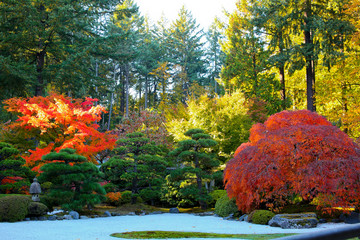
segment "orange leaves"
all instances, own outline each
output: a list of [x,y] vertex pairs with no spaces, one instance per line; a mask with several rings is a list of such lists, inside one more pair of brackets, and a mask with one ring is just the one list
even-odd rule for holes
[[334,126],[323,117],[315,113],[305,110],[293,112],[285,111],[271,116],[264,124],[255,124],[250,132],[250,142],[243,144],[237,149],[233,159],[228,162],[224,174],[224,179],[229,197],[235,197],[240,210],[247,212],[264,204],[270,207],[280,207],[286,203],[286,199],[293,194],[297,194],[310,201],[321,194],[322,198],[318,198],[318,204],[322,206],[330,205],[335,206],[340,204],[344,206],[360,204],[360,182],[360,152],[358,146],[344,133]]
[[94,155],[104,150],[113,148],[116,140],[113,135],[97,131],[98,126],[93,122],[101,120],[101,114],[106,110],[99,105],[94,107],[93,104],[97,99],[86,98],[85,102],[80,99],[74,99],[57,94],[52,94],[47,97],[35,97],[26,99],[18,98],[9,99],[5,101],[7,111],[18,114],[18,121],[9,125],[14,129],[17,127],[28,129],[36,129],[40,130],[40,136],[37,137],[39,141],[45,141],[46,147],[42,149],[38,148],[35,150],[29,150],[31,156],[25,156],[28,166],[33,167],[37,171],[42,164],[41,157],[51,151],[58,151],[65,148],[72,148],[76,149],[78,153],[87,157],[89,161],[95,162]]

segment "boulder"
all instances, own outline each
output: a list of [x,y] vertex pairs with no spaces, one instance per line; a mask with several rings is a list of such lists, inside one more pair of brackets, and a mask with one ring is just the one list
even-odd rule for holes
[[69,214],[72,218],[77,220],[77,218],[78,220],[80,216],[78,212],[74,211],[70,211]]
[[170,208],[169,213],[179,213],[180,212],[178,208]]
[[247,214],[243,214],[243,215],[239,217],[238,221],[245,221],[246,217],[247,219]]
[[312,228],[316,227],[318,223],[317,217],[315,213],[303,213],[299,214],[280,214],[276,215],[270,220],[268,224],[273,227],[280,227],[284,229],[295,229]]
[[110,212],[109,211],[105,211],[104,214],[105,217],[111,217],[112,216]]
[[356,212],[352,212],[349,214],[344,214],[340,216],[340,220],[341,220],[348,224],[355,224],[360,223],[360,214]]
[[55,221],[53,220],[57,220],[57,216],[53,215],[52,215],[48,217],[48,220]]

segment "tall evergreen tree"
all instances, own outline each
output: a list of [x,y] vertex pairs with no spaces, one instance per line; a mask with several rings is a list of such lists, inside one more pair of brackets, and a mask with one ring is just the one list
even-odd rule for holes
[[20,1],[12,1],[4,0],[0,5],[0,43],[0,50],[2,65],[2,71],[0,82],[9,81],[4,79],[10,79],[24,85],[18,87],[23,90],[25,86],[31,88],[30,95],[41,96],[45,94],[45,89],[50,85],[62,92],[76,95],[82,92],[83,87],[87,85],[87,79],[91,79],[88,65],[89,55],[99,42],[102,37],[95,30],[99,18],[104,18],[113,11],[115,6],[122,1],[118,0],[109,0],[103,1],[91,0],[71,1],[73,0],[43,1],[28,0]]
[[188,96],[194,93],[193,85],[204,86],[204,74],[206,71],[203,58],[204,54],[202,38],[203,34],[202,30],[199,30],[199,26],[196,22],[191,13],[183,6],[180,10],[178,17],[170,26],[169,35],[169,44],[168,46],[171,51],[169,56],[171,65],[173,72],[173,80],[175,97],[182,102],[185,103],[188,98]]

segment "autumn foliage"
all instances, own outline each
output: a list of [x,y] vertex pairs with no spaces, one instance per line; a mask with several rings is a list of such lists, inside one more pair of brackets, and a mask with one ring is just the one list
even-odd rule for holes
[[24,129],[31,132],[36,132],[38,136],[31,136],[46,147],[41,146],[33,150],[29,150],[30,155],[24,157],[27,165],[38,171],[41,166],[46,162],[41,162],[41,157],[53,151],[58,151],[62,149],[69,148],[76,149],[77,153],[86,157],[90,161],[95,163],[94,155],[106,149],[112,149],[115,144],[114,136],[107,133],[102,133],[97,130],[99,126],[95,122],[101,120],[101,113],[106,111],[101,105],[93,106],[93,104],[97,99],[86,98],[86,100],[78,99],[74,99],[57,94],[52,94],[48,97],[16,98],[9,99],[5,101],[5,107],[7,111],[17,114],[18,118],[16,122],[10,124],[9,129],[18,130]]
[[359,206],[360,200],[360,154],[358,146],[343,132],[333,125],[323,117],[315,113],[305,110],[299,111],[284,111],[270,116],[264,124],[259,123],[253,126],[250,131],[250,141],[241,145],[227,165],[224,174],[224,180],[229,198],[235,197],[239,210],[246,212],[263,207],[275,209],[283,206],[289,202],[291,196],[300,196],[305,201],[310,202],[315,199],[320,207],[351,206]]

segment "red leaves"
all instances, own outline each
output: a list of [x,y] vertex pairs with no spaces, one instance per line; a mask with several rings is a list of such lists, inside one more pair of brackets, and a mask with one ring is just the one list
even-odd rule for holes
[[5,101],[5,107],[9,112],[13,112],[20,115],[17,121],[9,126],[13,128],[19,127],[27,129],[39,129],[41,133],[40,139],[46,139],[47,147],[41,149],[29,150],[31,156],[24,156],[28,166],[33,167],[37,171],[44,163],[41,162],[41,157],[52,151],[58,151],[65,148],[73,148],[77,150],[77,153],[87,157],[91,161],[95,163],[94,155],[104,150],[113,148],[115,144],[115,140],[114,136],[107,133],[101,133],[97,130],[98,126],[93,122],[101,120],[101,113],[105,112],[105,109],[99,105],[95,107],[92,103],[98,100],[89,98],[84,101],[80,99],[74,99],[57,94],[53,94],[47,97],[35,97],[26,99],[14,98]]
[[316,197],[321,206],[352,206],[360,203],[360,187],[359,183],[360,175],[360,156],[358,146],[344,133],[334,126],[323,117],[309,111],[304,110],[295,112],[284,111],[269,117],[265,124],[255,124],[250,132],[250,142],[241,145],[237,150],[233,158],[227,164],[224,175],[224,179],[229,197],[235,197],[240,210],[247,212],[264,204],[270,207],[280,207],[286,204],[286,199],[293,194],[298,194],[304,199],[312,200]]

